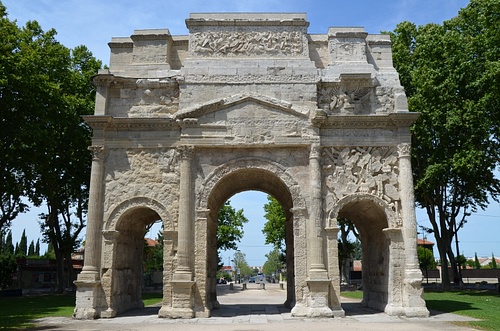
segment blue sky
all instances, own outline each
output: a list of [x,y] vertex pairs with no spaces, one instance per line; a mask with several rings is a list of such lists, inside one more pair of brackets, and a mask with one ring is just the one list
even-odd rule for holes
[[[194,0],[164,1],[154,0],[147,1],[127,0],[113,1],[91,0],[1,0],[6,7],[10,20],[17,20],[18,25],[23,25],[29,20],[37,20],[44,30],[54,28],[57,32],[57,39],[66,46],[72,48],[78,45],[86,45],[97,58],[108,64],[109,60],[109,50],[107,43],[114,37],[130,36],[134,30],[152,28],[168,28],[173,35],[183,35],[187,34],[184,20],[193,12],[305,12],[310,23],[309,33],[326,33],[329,26],[363,26],[367,32],[375,34],[381,31],[392,31],[400,21],[410,21],[418,25],[429,23],[439,23],[456,15],[461,7],[465,7],[469,1],[463,0],[382,0],[377,1],[359,0],[344,1],[326,0],[317,1],[295,0]],[[459,234],[460,250],[467,256],[473,256],[476,251],[479,256],[490,256],[493,251],[500,257],[500,208],[498,203],[492,203],[488,209],[470,217],[470,221]],[[261,265],[265,260],[265,256],[272,248],[264,245],[264,239],[261,230],[265,221],[262,206],[267,200],[265,194],[248,192],[240,194],[231,198],[232,204],[237,210],[243,208],[250,222],[245,228],[245,235],[239,249],[246,254],[249,265]],[[13,222],[13,240],[18,241],[25,228],[29,241],[39,238],[39,227],[36,220],[38,213],[45,210],[34,210],[21,216]],[[425,213],[417,210],[417,219],[421,225],[428,226]],[[222,254],[226,262],[233,252],[227,252]],[[150,236],[155,237],[155,231]]]

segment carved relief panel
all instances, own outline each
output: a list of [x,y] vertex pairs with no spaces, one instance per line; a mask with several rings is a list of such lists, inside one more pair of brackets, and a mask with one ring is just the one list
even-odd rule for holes
[[339,200],[346,196],[356,194],[365,194],[375,196],[386,202],[395,213],[399,213],[400,200],[398,178],[399,171],[398,166],[398,155],[395,147],[346,147],[342,148],[332,147],[326,147],[322,149],[323,165],[323,180],[326,191],[326,201],[325,206],[328,216],[330,214]]
[[354,114],[365,114],[370,113],[371,109],[370,99],[372,94],[372,88],[355,86],[345,86],[337,84],[323,84],[318,93],[318,102],[319,108],[331,113]]
[[239,56],[246,57],[252,57],[265,55],[270,56],[289,57],[302,56],[306,54],[307,46],[306,39],[301,31],[266,30],[258,29],[258,31],[244,32],[232,30],[216,31],[208,31],[194,32],[190,34],[189,49],[191,54],[200,57],[235,57]]

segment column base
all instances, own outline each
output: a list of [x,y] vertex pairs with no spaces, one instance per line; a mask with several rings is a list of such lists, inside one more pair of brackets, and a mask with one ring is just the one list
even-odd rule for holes
[[84,320],[91,319],[95,319],[100,317],[100,312],[97,308],[98,304],[99,290],[101,283],[98,279],[97,281],[98,275],[96,274],[91,273],[87,274],[80,274],[77,280],[73,283],[77,286],[76,297],[76,303],[73,315],[73,319],[80,319]]
[[100,317],[103,318],[113,318],[117,316],[117,312],[113,309],[109,308],[106,310],[101,312]]
[[[158,313],[158,317],[162,318],[181,319],[189,319],[195,317],[195,312],[193,308],[193,286],[196,282],[189,280],[175,280],[171,282],[172,288],[172,302],[171,306],[162,306]],[[175,279],[175,273],[174,276]]]
[[329,299],[331,281],[328,279],[319,280],[315,279],[309,279],[307,282],[309,292],[305,301],[301,303],[297,303],[293,308],[291,312],[292,316],[297,317],[322,318],[329,317],[345,317],[345,312],[340,306],[333,308],[329,306],[330,298]]

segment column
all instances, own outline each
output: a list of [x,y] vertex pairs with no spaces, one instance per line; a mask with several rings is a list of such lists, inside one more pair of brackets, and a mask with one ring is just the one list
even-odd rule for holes
[[406,262],[403,285],[404,292],[401,304],[401,309],[407,317],[428,317],[429,315],[423,296],[423,291],[421,285],[421,272],[419,268],[417,252],[417,226],[415,208],[414,192],[411,163],[411,144],[407,143],[398,144],[399,164],[399,179],[401,206],[401,215],[403,222],[402,234],[403,236]]
[[181,156],[180,169],[180,186],[179,207],[178,232],[178,249],[177,253],[178,259],[178,265],[174,275],[174,280],[187,281],[192,281],[192,271],[190,258],[192,254],[193,238],[193,227],[194,215],[193,210],[194,203],[192,195],[193,190],[192,185],[192,161],[194,154],[194,146],[182,146],[177,149]]
[[323,253],[322,220],[323,213],[322,198],[321,168],[320,163],[320,148],[319,144],[313,144],[311,147],[309,163],[310,171],[311,203],[309,213],[309,220],[307,230],[308,245],[310,246],[309,252],[310,256],[309,277],[311,279],[324,279],[328,278],[325,266]]
[[401,215],[403,222],[403,228],[405,241],[406,257],[406,262],[407,268],[415,269],[419,269],[418,258],[416,253],[417,237],[417,233],[414,191],[411,163],[411,144],[408,143],[398,144],[399,166],[399,181],[401,205]]
[[89,149],[92,153],[92,157],[91,174],[89,192],[88,213],[86,233],[86,240],[84,261],[84,265],[80,275],[86,279],[92,278],[95,280],[99,280],[99,263],[101,238],[102,212],[102,181],[104,168],[103,166],[104,146],[100,145],[95,146],[90,146]]
[[97,308],[104,299],[101,284],[99,272],[100,265],[102,213],[102,184],[104,168],[103,164],[104,146],[99,145],[95,145],[88,148],[92,153],[91,177],[90,179],[88,212],[84,264],[82,271],[74,283],[77,287],[76,298],[76,306],[73,316],[77,319],[92,319],[100,317],[100,313]]

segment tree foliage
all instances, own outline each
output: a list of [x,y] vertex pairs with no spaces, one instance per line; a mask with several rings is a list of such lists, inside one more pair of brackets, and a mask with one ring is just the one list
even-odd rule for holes
[[16,218],[18,214],[26,211],[27,205],[22,198],[26,193],[27,167],[20,155],[29,152],[24,148],[25,132],[23,128],[23,116],[18,116],[23,110],[18,110],[23,98],[19,92],[24,88],[20,78],[19,67],[21,41],[19,37],[21,31],[16,24],[8,19],[6,9],[0,1],[0,232],[5,233],[12,220]]
[[15,271],[17,266],[14,254],[14,246],[12,243],[12,234],[10,230],[6,236],[2,233],[0,233],[0,289],[4,289],[10,287],[14,281],[12,276]]
[[420,269],[423,270],[435,269],[437,266],[432,250],[418,245],[417,250],[419,265]]
[[[0,163],[0,193],[2,212],[0,223],[1,230],[26,208],[21,197],[27,197],[35,206],[47,205],[47,212],[41,215],[41,227],[45,240],[52,243],[57,262],[57,280],[59,293],[64,287],[72,286],[72,275],[71,254],[78,244],[78,237],[84,227],[87,204],[91,156],[87,148],[90,144],[91,130],[84,123],[81,116],[93,113],[95,94],[90,79],[101,66],[101,62],[95,59],[85,46],[79,46],[71,50],[56,41],[56,31],[52,29],[44,32],[36,21],[28,21],[24,27],[18,27],[7,19],[5,7],[0,6],[1,21],[0,38],[0,108],[2,112],[0,132],[2,156]],[[65,269],[71,272],[67,275],[62,274]],[[68,265],[63,266],[64,259]]]
[[246,260],[246,256],[243,252],[239,251],[236,251],[234,255],[233,261],[235,266],[236,266],[236,271],[242,279],[253,274],[253,271],[248,264]]
[[230,200],[227,200],[221,208],[218,213],[217,243],[217,250],[219,253],[218,257],[220,267],[223,264],[220,255],[220,250],[237,250],[238,248],[237,244],[242,238],[244,233],[243,228],[244,224],[248,223],[248,219],[244,216],[243,209],[236,211],[230,204]]
[[145,240],[144,255],[144,271],[146,274],[150,274],[154,271],[163,271],[163,262],[164,240],[163,231],[159,231],[156,238],[156,244],[152,247],[148,246],[147,242]]
[[493,269],[497,269],[497,263],[493,253],[492,252],[491,262],[489,264],[492,270]]
[[265,236],[265,244],[271,244],[278,250],[285,253],[286,249],[285,242],[285,224],[286,218],[285,213],[280,203],[273,196],[269,195],[267,197],[268,202],[264,206],[265,215],[264,216],[267,220],[262,231]]
[[415,187],[415,195],[418,206],[425,209],[432,226],[440,256],[443,273],[443,287],[449,289],[448,260],[455,280],[460,281],[457,259],[452,247],[452,241],[459,230],[463,227],[472,213],[487,206],[491,197],[497,201],[500,193],[500,180],[494,177],[494,170],[499,165],[500,85],[500,35],[497,30],[500,25],[500,0],[471,0],[468,6],[459,12],[458,16],[440,25],[432,24],[418,27],[408,22],[400,23],[392,34],[394,66],[399,72],[408,97],[409,109],[421,114],[413,129],[413,146],[412,157]]
[[263,273],[267,275],[275,274],[286,265],[286,258],[284,254],[277,248],[276,247],[271,251],[265,255],[267,259],[263,266]]
[[[340,229],[338,243],[338,251],[340,271],[342,276],[343,280],[348,281],[350,280],[350,266],[353,260],[361,259],[361,247],[360,236],[355,226],[352,222],[345,218],[336,219]],[[353,242],[349,239],[351,234],[357,239]]]

